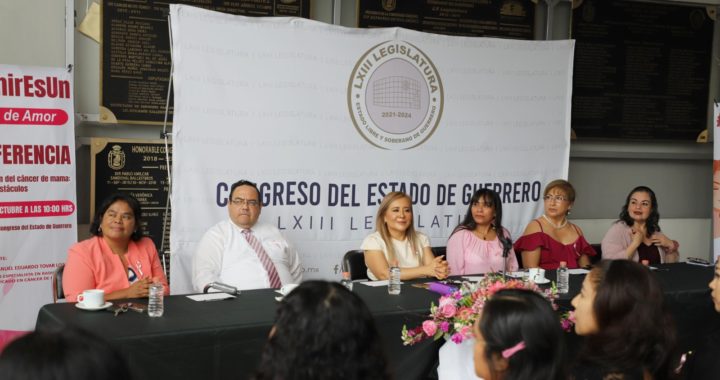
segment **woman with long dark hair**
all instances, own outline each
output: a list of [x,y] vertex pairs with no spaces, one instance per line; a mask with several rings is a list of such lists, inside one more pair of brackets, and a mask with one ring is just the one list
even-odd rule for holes
[[481,317],[474,327],[475,342],[474,357],[476,374],[486,380],[529,380],[533,379],[554,380],[565,379],[565,348],[563,335],[558,318],[548,301],[540,295],[530,290],[518,289],[506,289],[498,292],[484,305]]
[[660,380],[670,378],[674,369],[672,355],[676,340],[674,323],[664,306],[664,296],[659,283],[646,267],[632,261],[624,260],[603,260],[600,265],[593,268],[584,280],[581,292],[573,298],[572,303],[575,309],[575,330],[577,334],[585,337],[584,346],[578,355],[573,373],[575,380],[612,379],[653,379]]
[[679,256],[678,251],[679,244],[662,233],[659,226],[660,217],[656,195],[648,186],[638,186],[629,193],[623,206],[618,220],[609,229],[602,241],[602,251],[603,259],[625,259],[637,261],[647,260],[650,265],[666,262],[676,262]]
[[275,324],[263,352],[259,366],[253,380],[328,380],[333,379],[354,380],[389,379],[390,377],[382,347],[382,343],[377,332],[372,315],[361,299],[356,295],[337,283],[322,281],[306,281],[301,284],[282,300],[277,312]]
[[460,275],[504,271],[502,270],[514,271],[518,269],[517,259],[512,248],[512,241],[509,232],[502,225],[502,203],[498,194],[490,189],[480,189],[474,193],[464,219],[454,230],[447,242],[447,259],[451,275]]

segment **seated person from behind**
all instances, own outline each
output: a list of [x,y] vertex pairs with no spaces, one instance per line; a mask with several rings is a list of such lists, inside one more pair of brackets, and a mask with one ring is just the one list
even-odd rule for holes
[[90,227],[91,237],[70,247],[63,277],[63,290],[68,301],[75,302],[79,294],[88,289],[104,289],[106,300],[147,297],[149,285],[154,282],[163,283],[165,295],[169,294],[169,287],[153,241],[143,235],[140,227],[142,210],[139,202],[132,196],[120,193],[116,193],[105,199],[96,212]]
[[4,350],[0,356],[0,379],[7,380],[94,380],[98,379],[109,380],[132,380],[132,374],[125,358],[117,349],[101,338],[83,330],[70,326],[65,326],[61,329],[37,330],[29,333],[11,342]]
[[567,380],[565,373],[566,352],[564,335],[557,317],[550,303],[542,296],[535,292],[525,289],[502,289],[496,293],[484,304],[480,317],[473,326],[473,333],[475,338],[474,351],[475,374],[486,380],[531,379],[556,380]]
[[[715,328],[708,333],[703,334],[704,336],[696,342],[697,346],[692,349],[688,354],[689,357],[684,369],[685,379],[700,380],[716,380],[720,374],[720,340],[720,330],[717,323],[714,323]],[[708,285],[711,290],[710,296],[714,305],[714,310],[720,314],[720,261],[716,261],[715,268],[711,282]],[[720,318],[720,315],[716,317]]]
[[572,370],[574,380],[616,379],[629,380],[660,379],[675,379],[671,372],[679,365],[674,351],[676,340],[675,324],[664,303],[664,294],[660,283],[648,268],[629,260],[602,260],[584,279],[580,293],[570,301],[575,310],[575,333],[584,338]]
[[228,202],[228,210],[229,218],[216,224],[207,231],[198,244],[193,258],[192,271],[192,281],[194,289],[199,292],[203,291],[205,286],[213,282],[221,282],[241,289],[280,288],[283,284],[298,283],[302,280],[301,266],[298,253],[286,240],[277,228],[269,224],[257,223],[262,207],[259,190],[254,183],[244,180],[240,180],[232,185]]
[[590,244],[586,241],[580,228],[568,221],[567,217],[574,203],[575,197],[575,190],[570,183],[561,179],[550,182],[546,187],[544,193],[544,212],[542,216],[530,222],[522,235],[514,244],[514,249],[522,253],[522,263],[524,268],[530,268],[557,269],[562,261],[566,262],[568,268],[586,267],[590,264],[589,256],[597,255]]
[[401,269],[401,279],[412,279],[422,277],[434,277],[440,279],[447,278],[449,271],[448,265],[442,256],[434,257],[427,236],[414,230],[413,223],[413,216],[412,203],[409,196],[401,192],[391,192],[383,198],[376,217],[376,232],[366,237],[362,243],[361,248],[364,252],[365,262],[368,268],[367,275],[372,280],[381,280],[388,279],[390,264],[395,263]]
[[306,281],[290,292],[280,303],[277,309],[275,321],[261,355],[258,368],[250,380],[379,380],[392,379],[383,347],[383,339],[379,336],[373,316],[361,298],[336,282],[318,281]]

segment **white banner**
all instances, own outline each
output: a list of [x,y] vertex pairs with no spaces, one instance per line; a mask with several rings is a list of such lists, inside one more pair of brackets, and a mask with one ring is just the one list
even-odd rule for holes
[[57,265],[65,261],[67,250],[77,239],[73,91],[72,74],[63,69],[39,67],[25,67],[0,65],[0,248],[0,330],[11,331],[33,330],[40,306],[52,302],[51,276]]
[[304,19],[278,18],[248,18],[171,4],[175,95],[171,249],[172,292],[190,292],[191,258],[198,240],[210,226],[228,217],[226,207],[230,184],[242,178],[259,183],[264,206],[260,220],[278,226],[301,253],[305,278],[339,278],[339,265],[344,252],[358,248],[362,239],[373,231],[375,214],[384,193],[402,189],[413,197],[416,228],[430,236],[434,246],[445,246],[447,237],[464,215],[473,191],[488,186],[502,194],[505,224],[517,238],[531,219],[539,215],[543,186],[552,179],[568,177],[573,41],[524,41],[443,36],[400,29],[359,29],[340,27]]

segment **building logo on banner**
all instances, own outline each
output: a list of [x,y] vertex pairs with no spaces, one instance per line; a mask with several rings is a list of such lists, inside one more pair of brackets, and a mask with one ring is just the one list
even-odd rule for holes
[[424,143],[434,132],[439,124],[443,109],[444,93],[440,76],[436,68],[428,56],[414,45],[404,41],[391,40],[379,44],[371,48],[359,59],[352,72],[348,88],[348,108],[355,127],[364,139],[373,145],[383,149],[396,150],[411,149]]
[[388,12],[391,12],[395,10],[397,1],[395,0],[383,0],[381,1],[383,9]]
[[126,157],[122,147],[118,145],[114,145],[111,151],[108,152],[108,166],[114,170],[118,170],[123,169],[125,165]]

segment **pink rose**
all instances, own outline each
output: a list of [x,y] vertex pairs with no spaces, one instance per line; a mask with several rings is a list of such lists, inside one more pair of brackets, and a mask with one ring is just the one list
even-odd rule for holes
[[470,320],[470,319],[474,314],[471,308],[467,307],[462,307],[458,310],[457,314],[459,319],[465,321]]
[[463,326],[458,333],[465,337],[471,337],[472,335],[471,327],[469,326]]
[[431,337],[434,336],[437,330],[437,326],[434,321],[430,320],[427,320],[422,323],[422,328],[426,335]]
[[446,305],[451,304],[453,305],[458,301],[451,297],[444,296],[440,298],[438,307],[442,307]]
[[576,323],[575,312],[574,310],[570,311],[569,310],[567,317],[568,320],[573,323]]
[[447,304],[440,306],[438,310],[441,315],[446,318],[451,318],[455,315],[456,311],[456,306],[453,304]]

